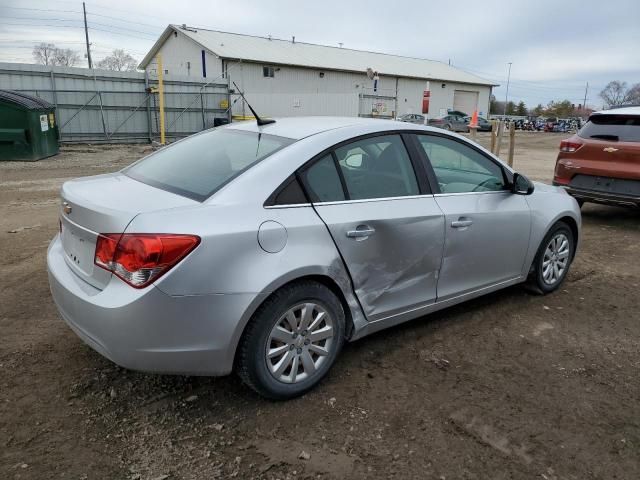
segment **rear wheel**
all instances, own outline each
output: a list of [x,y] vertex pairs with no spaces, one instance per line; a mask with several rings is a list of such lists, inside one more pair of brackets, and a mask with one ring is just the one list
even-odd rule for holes
[[445,124],[443,128],[443,129],[451,131],[450,130],[452,129],[451,126],[452,125],[446,124]]
[[564,280],[568,272],[574,253],[574,240],[572,231],[566,223],[562,222],[557,222],[550,230],[542,241],[534,261],[534,268],[531,279],[535,286],[544,294],[549,293],[556,290]]
[[287,399],[301,395],[315,386],[325,376],[337,357],[344,341],[345,315],[340,301],[332,291],[320,283],[308,281],[286,286],[274,293],[257,311],[247,327],[240,346],[237,361],[237,371],[244,383],[263,396],[274,399]]

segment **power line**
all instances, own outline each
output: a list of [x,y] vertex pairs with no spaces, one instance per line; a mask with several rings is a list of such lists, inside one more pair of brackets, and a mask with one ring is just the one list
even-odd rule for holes
[[1,6],[4,8],[15,10],[35,11],[44,12],[68,13],[75,13],[79,14],[83,12],[73,10],[69,10],[47,9],[41,9],[33,8],[21,7],[17,7]]
[[116,20],[122,22],[152,27],[157,28],[161,26],[160,24],[151,24],[121,19],[117,17],[88,12],[86,13],[90,16],[95,16]]
[[[81,22],[81,20],[75,19],[42,18],[16,17],[6,16],[2,18],[16,20],[39,21],[45,21],[68,22]],[[95,25],[115,28],[121,30],[129,31],[155,37],[158,35],[156,34],[144,31],[122,27],[117,25],[101,23],[97,22],[90,22],[90,25]]]

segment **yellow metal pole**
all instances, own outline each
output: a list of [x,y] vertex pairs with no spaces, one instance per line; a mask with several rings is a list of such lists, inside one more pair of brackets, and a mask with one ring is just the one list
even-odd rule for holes
[[158,75],[158,84],[159,106],[159,112],[160,118],[159,122],[160,126],[160,144],[163,145],[165,144],[165,126],[164,103],[163,73],[162,57],[159,53],[156,58]]

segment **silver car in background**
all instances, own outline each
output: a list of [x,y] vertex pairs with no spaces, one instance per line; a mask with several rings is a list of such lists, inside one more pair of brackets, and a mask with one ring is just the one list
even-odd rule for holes
[[396,120],[408,123],[412,123],[420,125],[424,125],[425,123],[425,118],[423,115],[417,114],[413,114],[407,113],[396,118]]
[[282,399],[302,394],[318,383],[333,364],[343,343],[513,284],[529,281],[545,294],[560,287],[578,247],[581,219],[577,202],[560,188],[530,182],[484,149],[458,135],[434,128],[374,119],[317,117],[281,119],[264,126],[243,122],[199,133],[158,151],[119,172],[67,181],[61,189],[60,232],[50,244],[47,259],[52,295],[65,322],[92,348],[123,367],[152,372],[223,376],[235,370],[245,383],[266,397]]

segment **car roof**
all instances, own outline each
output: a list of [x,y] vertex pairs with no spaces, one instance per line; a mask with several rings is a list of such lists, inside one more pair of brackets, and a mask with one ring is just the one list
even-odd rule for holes
[[611,115],[640,115],[640,106],[630,106],[626,107],[622,107],[599,111],[592,113],[592,115],[604,115],[602,114]]
[[262,126],[258,126],[256,121],[252,120],[250,121],[236,122],[224,127],[236,130],[259,132],[299,140],[325,131],[359,125],[364,126],[381,126],[384,131],[385,125],[392,123],[396,125],[398,129],[412,129],[403,122],[398,122],[391,120],[385,120],[372,118],[350,117],[310,116],[308,117],[293,117],[275,118],[276,122]]

